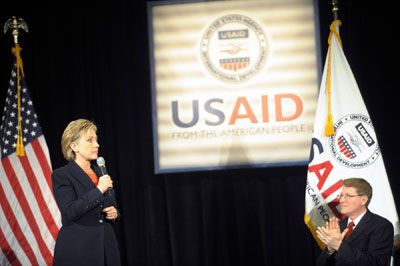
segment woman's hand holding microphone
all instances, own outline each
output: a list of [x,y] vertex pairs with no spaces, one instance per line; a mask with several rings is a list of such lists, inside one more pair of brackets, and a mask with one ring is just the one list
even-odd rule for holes
[[97,186],[97,188],[104,194],[107,190],[112,188],[113,186],[113,182],[110,176],[108,175],[104,175],[100,177]]

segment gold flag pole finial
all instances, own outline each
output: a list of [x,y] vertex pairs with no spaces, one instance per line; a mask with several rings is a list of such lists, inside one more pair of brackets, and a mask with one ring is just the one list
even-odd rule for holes
[[15,56],[16,60],[16,66],[17,74],[16,72],[17,82],[17,93],[18,123],[17,128],[18,136],[17,134],[16,153],[19,156],[25,156],[25,151],[23,142],[22,131],[21,104],[21,86],[20,82],[21,80],[20,75],[24,76],[23,66],[22,59],[20,55],[21,48],[18,43],[19,29],[26,31],[24,32],[29,32],[27,24],[22,18],[17,19],[14,15],[13,17],[7,20],[4,25],[4,34],[6,34],[9,29],[12,31],[15,47],[12,48],[12,52]]
[[12,30],[12,34],[14,38],[14,44],[18,44],[19,29],[23,29],[24,31],[28,33],[29,32],[27,24],[22,18],[17,19],[14,15],[13,17],[7,20],[4,25],[4,33],[5,35],[10,28]]

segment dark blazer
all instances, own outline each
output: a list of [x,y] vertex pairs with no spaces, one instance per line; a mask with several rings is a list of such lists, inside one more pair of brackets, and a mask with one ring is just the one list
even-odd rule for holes
[[[357,225],[347,241],[343,241],[337,252],[330,255],[325,251],[327,250],[322,251],[317,261],[317,265],[322,266],[332,265],[339,266],[350,266],[348,265],[360,266],[369,265],[373,266],[390,265],[390,261],[394,243],[394,231],[392,223],[385,218],[382,217],[367,210],[365,214]],[[342,232],[346,227],[348,222],[346,218],[339,223]]]
[[[114,190],[110,190],[103,194],[96,187],[86,173],[72,160],[66,165],[53,171],[52,176],[53,189],[56,201],[61,213],[62,219],[62,226],[57,237],[54,253],[53,265],[56,266],[98,266],[105,265],[109,266],[120,265],[120,258],[118,244],[112,222],[106,219],[102,209],[108,206],[116,206],[115,195]],[[101,177],[101,170],[94,164],[91,166],[98,176]]]

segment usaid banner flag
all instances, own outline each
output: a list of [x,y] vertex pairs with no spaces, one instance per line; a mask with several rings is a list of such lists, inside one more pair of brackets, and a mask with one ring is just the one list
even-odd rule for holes
[[[386,172],[382,155],[378,144],[378,140],[370,117],[355,79],[342,49],[338,29],[339,20],[335,20],[331,26],[331,33],[329,39],[330,44],[321,84],[315,120],[314,132],[312,138],[310,160],[308,168],[307,181],[305,193],[305,222],[318,242],[315,230],[318,226],[324,226],[329,217],[337,216],[341,218],[338,196],[342,188],[343,180],[352,177],[358,177],[366,179],[371,185],[373,189],[373,196],[369,205],[370,210],[388,219],[393,223],[395,236],[395,245],[399,240],[399,221],[393,196]],[[334,133],[331,137],[325,135],[327,115],[331,110]],[[323,243],[319,242],[321,248]]]
[[312,0],[265,0],[261,1],[224,1],[191,3],[152,2],[148,4],[151,50],[154,144],[156,173],[215,169],[235,167],[298,165],[307,163],[317,98],[319,63],[315,7]]

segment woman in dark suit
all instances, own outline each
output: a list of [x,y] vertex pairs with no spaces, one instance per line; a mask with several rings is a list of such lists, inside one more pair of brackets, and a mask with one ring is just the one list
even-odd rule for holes
[[101,171],[97,165],[90,163],[98,158],[97,126],[92,122],[85,119],[79,119],[69,123],[63,133],[61,143],[63,155],[69,162],[64,166],[55,170],[52,174],[54,195],[62,216],[62,226],[57,237],[54,254],[53,265],[78,266],[96,266],[105,265],[109,266],[120,265],[120,258],[118,244],[114,229],[112,224],[119,218],[111,177],[107,175],[101,175]]

